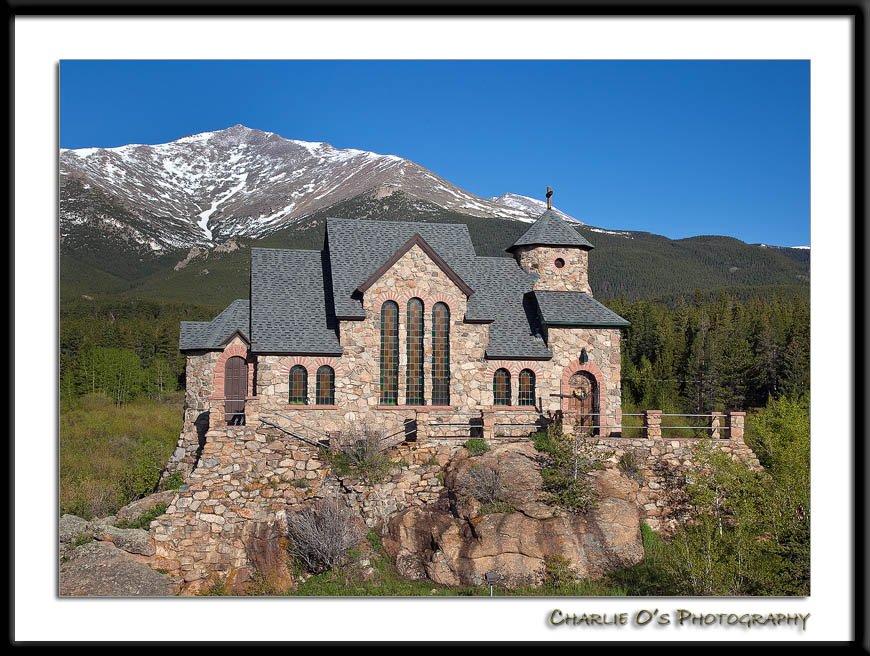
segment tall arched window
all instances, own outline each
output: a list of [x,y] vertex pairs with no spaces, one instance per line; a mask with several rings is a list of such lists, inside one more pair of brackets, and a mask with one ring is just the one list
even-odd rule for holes
[[533,371],[529,369],[523,369],[519,375],[519,384],[518,405],[523,406],[534,406],[536,394],[535,385],[535,375]]
[[295,365],[290,369],[289,376],[289,404],[302,405],[307,404],[307,371],[302,365]]
[[434,305],[432,314],[433,318],[432,337],[433,360],[432,365],[432,405],[450,405],[450,310],[445,303],[439,302]]
[[424,405],[424,383],[423,364],[424,352],[423,339],[424,309],[423,302],[417,298],[411,298],[407,306],[407,340],[406,401],[407,405]]
[[398,305],[392,301],[387,301],[382,305],[381,314],[380,389],[380,404],[396,405],[398,401],[398,378],[399,356],[398,317]]
[[326,364],[318,368],[316,375],[316,405],[334,405],[334,369]]
[[493,381],[494,405],[505,405],[509,406],[511,403],[510,399],[511,395],[511,377],[510,373],[507,369],[501,368],[495,371]]

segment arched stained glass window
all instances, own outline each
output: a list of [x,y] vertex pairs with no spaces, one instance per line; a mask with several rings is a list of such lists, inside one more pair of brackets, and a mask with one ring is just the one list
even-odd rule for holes
[[326,364],[318,368],[316,375],[316,405],[334,405],[334,369]]
[[507,369],[501,368],[495,371],[493,381],[494,405],[505,405],[509,406],[511,403],[510,399],[511,395],[511,377],[510,373]]
[[295,365],[290,369],[289,376],[289,404],[302,405],[307,404],[307,371],[302,365]]
[[406,405],[424,405],[424,377],[423,368],[424,348],[423,344],[424,316],[424,309],[423,302],[417,298],[413,298],[408,301],[407,312],[407,336]]
[[446,304],[439,302],[434,305],[432,313],[432,349],[433,353],[432,370],[432,405],[450,405],[450,310]]
[[393,301],[387,301],[382,306],[381,312],[380,391],[380,404],[396,405],[398,401],[398,377],[399,355],[398,318],[398,305]]
[[518,405],[523,406],[534,406],[536,394],[535,385],[535,375],[533,371],[529,369],[523,369],[519,375],[519,384]]

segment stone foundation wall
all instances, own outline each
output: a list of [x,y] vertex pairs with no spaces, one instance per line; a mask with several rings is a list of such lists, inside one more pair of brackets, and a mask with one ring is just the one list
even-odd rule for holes
[[250,426],[226,426],[209,432],[197,468],[189,475],[186,489],[178,492],[164,514],[151,524],[157,547],[158,567],[183,578],[189,590],[207,585],[213,576],[229,577],[233,582],[244,580],[252,574],[248,546],[251,536],[263,534],[262,526],[278,527],[277,534],[283,534],[286,514],[317,498],[341,498],[359,513],[369,527],[381,527],[389,516],[406,508],[438,502],[444,489],[438,472],[462,444],[421,446],[407,445],[396,448],[392,458],[398,463],[383,482],[372,486],[362,485],[358,480],[337,477],[321,459],[318,449],[275,430],[256,431]]
[[184,411],[183,426],[175,449],[166,468],[161,475],[161,483],[167,477],[176,472],[181,472],[185,478],[193,471],[211,422],[210,412],[215,391],[215,368],[221,353],[217,351],[191,351],[186,354]]

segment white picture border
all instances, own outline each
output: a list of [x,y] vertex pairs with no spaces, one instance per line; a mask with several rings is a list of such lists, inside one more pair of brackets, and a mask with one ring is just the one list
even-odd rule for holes
[[[19,18],[14,19],[15,203],[15,600],[14,636],[16,640],[175,640],[179,641],[312,640],[847,640],[852,639],[853,451],[851,347],[852,327],[852,21],[849,17],[799,18],[619,18],[601,17],[515,18]],[[812,437],[812,595],[805,599],[691,599],[669,598],[523,599],[60,599],[56,589],[56,400],[49,386],[57,370],[56,248],[57,244],[57,78],[60,59],[811,59]],[[554,607],[577,613],[635,612],[646,607],[671,612],[680,607],[696,612],[811,613],[805,630],[782,627],[551,628],[545,620]]]

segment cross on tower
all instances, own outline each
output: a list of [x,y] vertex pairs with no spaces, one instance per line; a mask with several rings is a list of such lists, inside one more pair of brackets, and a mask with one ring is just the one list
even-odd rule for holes
[[546,195],[547,201],[547,208],[551,210],[551,198],[553,194],[553,192],[550,186],[548,186]]

